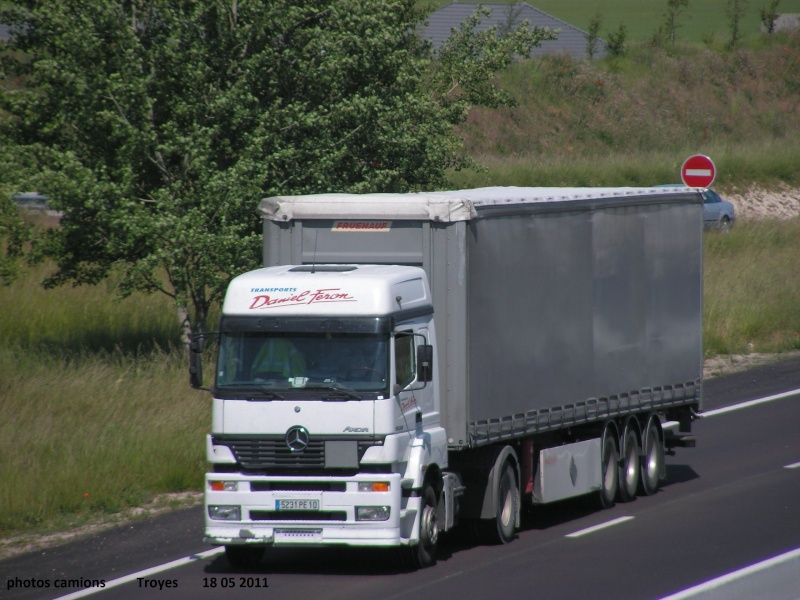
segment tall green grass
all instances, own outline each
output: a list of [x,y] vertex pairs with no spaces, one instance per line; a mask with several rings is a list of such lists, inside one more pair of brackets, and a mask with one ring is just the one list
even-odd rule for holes
[[782,222],[741,222],[728,234],[706,233],[704,248],[704,343],[706,356],[755,352],[777,352],[800,349],[800,238],[800,217]]
[[210,423],[208,396],[189,387],[185,355],[178,345],[178,322],[169,300],[156,296],[137,295],[118,302],[113,285],[43,290],[44,268],[36,268],[0,292],[0,467],[0,536],[75,523],[99,513],[113,513],[130,506],[139,506],[161,492],[200,490],[205,463],[204,438]]
[[113,512],[147,502],[155,493],[201,489],[204,466],[204,435],[209,426],[208,402],[202,394],[189,388],[181,353],[153,353],[145,357],[132,358],[121,353],[88,355],[78,359],[67,359],[45,352],[4,345],[0,350],[0,379],[3,383],[0,405],[0,479],[0,530],[2,534],[47,527],[55,523],[69,523],[84,515]]
[[[680,182],[680,168],[685,158],[698,151],[691,146],[676,150],[648,149],[633,149],[629,151],[567,156],[560,153],[549,155],[486,155],[478,159],[481,168],[477,170],[465,170],[448,174],[454,188],[467,188],[499,185],[510,186],[648,186]],[[767,187],[778,182],[796,186],[800,185],[800,143],[793,140],[765,140],[749,144],[723,145],[708,145],[704,152],[712,157],[717,168],[716,187],[723,189],[739,186],[746,188],[756,181]]]
[[67,357],[89,351],[110,353],[120,349],[126,354],[146,353],[158,348],[166,349],[178,342],[179,332],[177,313],[169,299],[162,296],[137,293],[125,299],[117,299],[116,278],[112,277],[97,286],[63,287],[46,290],[41,285],[49,270],[45,265],[32,270],[9,287],[0,287],[0,304],[2,311],[0,322],[0,338],[6,343]]

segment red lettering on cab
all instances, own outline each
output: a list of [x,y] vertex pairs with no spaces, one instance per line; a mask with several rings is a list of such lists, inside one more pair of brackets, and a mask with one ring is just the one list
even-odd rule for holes
[[257,309],[264,309],[282,306],[288,306],[310,304],[325,302],[348,302],[357,301],[354,297],[338,288],[332,288],[328,289],[318,289],[314,291],[306,290],[298,294],[280,297],[275,297],[267,295],[258,295],[254,297],[249,308],[252,310]]

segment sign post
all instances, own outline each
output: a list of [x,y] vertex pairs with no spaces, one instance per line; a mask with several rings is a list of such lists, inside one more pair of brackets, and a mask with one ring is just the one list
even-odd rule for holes
[[708,156],[698,154],[688,157],[681,167],[681,178],[684,184],[688,187],[694,187],[707,188],[713,183],[716,173],[716,169],[712,160]]

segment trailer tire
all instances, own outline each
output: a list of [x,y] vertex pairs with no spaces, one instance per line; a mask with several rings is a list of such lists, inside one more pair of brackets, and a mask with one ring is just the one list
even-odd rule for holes
[[621,502],[629,502],[635,499],[641,476],[641,461],[637,431],[630,421],[624,431],[622,442],[622,459],[619,466],[619,498]]
[[422,503],[420,508],[419,527],[419,542],[415,545],[401,548],[401,555],[403,564],[413,570],[429,567],[436,564],[436,555],[439,533],[437,517],[437,498],[433,487],[430,483],[426,483],[421,494]]
[[642,457],[641,473],[639,490],[641,494],[647,496],[655,494],[658,490],[661,473],[664,468],[665,459],[661,433],[657,417],[652,416],[649,420],[645,434],[644,449]]
[[612,508],[615,504],[618,489],[619,475],[619,470],[618,466],[619,458],[618,443],[616,437],[614,426],[608,426],[603,433],[601,451],[601,485],[600,489],[597,493],[597,502],[601,509]]
[[225,547],[225,554],[228,561],[233,567],[251,568],[259,565],[265,554],[265,548],[262,546],[246,545],[231,545]]

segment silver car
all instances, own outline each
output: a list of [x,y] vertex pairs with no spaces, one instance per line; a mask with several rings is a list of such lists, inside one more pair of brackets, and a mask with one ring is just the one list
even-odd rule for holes
[[735,219],[735,209],[732,203],[721,198],[717,193],[710,189],[705,189],[702,191],[703,201],[703,214],[704,228],[709,229],[716,229],[722,231],[726,231],[734,225]]

